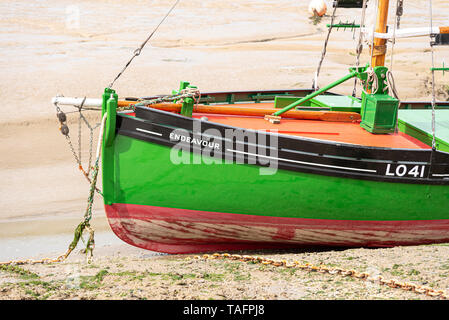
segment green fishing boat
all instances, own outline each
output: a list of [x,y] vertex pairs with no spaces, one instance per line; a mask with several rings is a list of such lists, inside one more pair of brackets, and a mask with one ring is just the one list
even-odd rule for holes
[[[372,45],[372,59],[369,65],[348,68],[348,74],[322,88],[226,92],[201,92],[192,84],[184,82],[172,94],[120,100],[112,85],[105,89],[101,99],[53,98],[54,105],[102,106],[101,148],[102,190],[106,214],[114,234],[129,244],[154,251],[173,253],[184,253],[229,250],[310,246],[353,246],[376,247],[449,242],[449,159],[445,137],[436,137],[435,126],[419,127],[413,117],[400,112],[408,110],[408,115],[425,111],[430,122],[440,126],[449,119],[449,114],[443,112],[435,119],[435,110],[449,108],[449,102],[430,101],[426,102],[400,101],[394,91],[394,80],[390,71],[385,67],[386,17],[390,1],[378,0],[377,22]],[[350,79],[357,79],[363,89],[360,97],[333,94],[331,89]],[[445,28],[440,28],[434,44],[445,44],[448,35]],[[355,3],[364,10],[367,0]]]

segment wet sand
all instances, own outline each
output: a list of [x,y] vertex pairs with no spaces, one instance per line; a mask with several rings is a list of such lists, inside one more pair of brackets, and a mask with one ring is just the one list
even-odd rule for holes
[[[321,300],[434,300],[438,298],[373,282],[339,274],[333,275],[328,273],[310,272],[299,269],[230,260],[212,260],[196,259],[190,255],[163,255],[137,249],[127,249],[109,246],[97,253],[93,262],[88,264],[82,255],[73,255],[64,263],[45,265],[17,266],[9,269],[3,268],[0,273],[0,299],[62,299],[89,300],[93,299],[174,300]],[[372,249],[340,249],[322,250],[316,248],[312,250],[246,252],[242,253],[272,259],[278,261],[285,260],[290,263],[297,261],[301,264],[307,263],[317,266],[335,267],[369,273],[372,278],[382,276],[385,281],[393,279],[397,282],[418,285],[436,290],[444,289],[448,295],[449,245],[434,245]]]
[[[72,232],[84,215],[89,184],[79,171],[65,139],[59,132],[54,107],[50,102],[54,95],[99,97],[134,51],[158,23],[171,5],[170,1],[128,1],[124,4],[106,1],[83,1],[74,5],[72,1],[9,2],[1,0],[0,5],[0,47],[2,51],[0,58],[0,96],[7,110],[0,119],[0,243],[2,249],[1,260],[59,255],[72,240]],[[178,87],[180,79],[198,86],[201,91],[303,88],[309,88],[318,62],[330,17],[326,15],[317,25],[306,15],[307,1],[197,1],[180,3],[143,51],[114,86],[120,96],[140,96],[169,93]],[[429,38],[399,39],[395,46],[393,71],[400,97],[404,100],[430,100],[430,61]],[[350,31],[333,31],[319,80],[321,86],[342,76],[355,62],[355,42]],[[110,254],[118,258],[137,259],[133,254],[149,254],[123,243],[112,234],[105,217],[101,198],[96,196],[92,224],[98,235],[96,255]],[[428,26],[427,1],[415,1],[405,5],[401,27]],[[429,245],[397,252],[412,261],[419,257],[446,265],[440,256],[427,253]],[[446,1],[434,1],[434,25],[444,25],[449,15],[449,6]],[[348,21],[359,19],[360,11],[356,9],[337,10],[337,20]],[[447,81],[441,74],[437,74],[438,99],[447,99]],[[436,65],[440,66],[449,55],[445,47],[435,49]],[[334,91],[351,94],[353,82],[348,82]],[[374,261],[388,249],[370,250]],[[447,283],[436,276],[435,287],[447,287]],[[76,117],[71,120],[71,131],[76,138]],[[362,63],[369,61],[366,46],[361,58]],[[87,159],[89,153],[83,148],[83,160]],[[98,120],[98,115],[91,113],[90,120]],[[435,246],[437,253],[445,246]],[[336,252],[330,251],[326,254],[332,257]],[[386,64],[390,66],[389,55]]]

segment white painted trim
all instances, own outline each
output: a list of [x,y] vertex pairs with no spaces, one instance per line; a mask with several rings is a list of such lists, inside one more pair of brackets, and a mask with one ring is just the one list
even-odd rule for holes
[[291,162],[295,163],[308,165],[317,166],[330,168],[348,170],[355,171],[368,172],[377,173],[377,170],[365,169],[356,168],[348,167],[337,166],[322,164],[313,163],[294,160],[274,157],[250,153],[236,150],[228,149],[227,150],[227,151],[237,153],[255,156],[258,157],[262,157],[274,160],[278,160],[282,161]]
[[138,131],[154,135],[161,136],[163,135],[160,133],[147,130],[139,128],[136,128],[136,131]]

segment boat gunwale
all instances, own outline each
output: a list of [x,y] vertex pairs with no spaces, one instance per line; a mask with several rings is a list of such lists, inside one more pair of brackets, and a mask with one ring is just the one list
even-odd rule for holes
[[[425,157],[416,162],[425,162],[426,172],[425,177],[420,178],[391,176],[382,175],[376,172],[378,174],[367,174],[348,172],[344,172],[337,170],[332,170],[325,168],[312,168],[309,166],[304,166],[294,165],[290,163],[282,163],[283,159],[279,158],[280,162],[278,164],[280,169],[332,176],[387,182],[438,185],[445,185],[449,184],[449,180],[441,175],[442,171],[449,172],[449,153],[427,149],[398,149],[379,147],[371,147],[341,143],[337,143],[309,138],[285,135],[274,133],[259,131],[261,134],[270,135],[276,135],[291,143],[308,143],[323,150],[323,144],[329,147],[347,148],[355,152],[361,150],[366,153],[374,153],[373,156],[380,151],[389,153],[394,152],[402,157],[402,161],[411,161],[410,153],[416,156]],[[178,128],[183,129],[193,134],[192,129],[186,129],[185,126],[179,125],[157,123],[149,119],[123,114],[119,114],[117,120],[116,133],[149,142],[170,146],[176,145],[178,141],[172,141],[155,136],[150,136],[141,132],[136,132],[135,127],[136,121],[146,125],[159,127],[165,130],[172,130]],[[243,129],[240,128],[183,116],[175,113],[144,107],[137,107],[135,111],[151,112],[153,115],[169,117],[173,120],[187,121],[191,123],[197,121],[207,125],[211,128],[232,129]],[[375,166],[372,162],[370,165],[368,160],[378,159],[375,157],[361,157],[360,162],[365,164],[366,168]],[[400,165],[401,159],[391,160],[386,160],[382,158],[386,162]],[[132,121],[132,128],[124,128],[130,124],[123,125],[123,120]],[[439,168],[436,178],[430,178],[431,175],[436,174],[434,168]],[[349,161],[360,159],[357,157],[352,157],[352,159],[339,159]],[[447,161],[442,161],[438,159],[445,157]],[[323,152],[317,155],[322,158]],[[302,161],[291,160],[291,162],[300,162]],[[223,155],[228,154],[224,150]],[[408,157],[404,158],[404,152]],[[283,151],[288,152],[284,147]],[[196,148],[192,148],[194,153]],[[267,145],[262,147],[269,148]],[[339,155],[343,154],[340,150]],[[203,149],[199,148],[201,153]],[[205,130],[208,128],[201,128]]]
[[[349,147],[353,148],[355,147],[368,150],[396,151],[419,152],[423,152],[430,153],[432,149],[425,149],[419,148],[415,149],[411,148],[391,148],[385,147],[367,146],[358,144],[354,144],[346,142],[341,142],[328,140],[324,140],[311,137],[307,137],[291,135],[280,133],[274,133],[269,131],[265,131],[240,127],[236,127],[215,122],[207,121],[207,122],[220,127],[222,127],[225,129],[237,129],[254,132],[267,134],[268,135],[277,135],[284,138],[315,143],[319,143],[331,145],[337,145],[343,147]],[[193,118],[185,116],[172,112],[145,107],[136,107],[136,108],[147,111],[150,110],[153,112],[160,113],[165,115],[178,117],[182,119],[194,121],[198,121],[204,123],[206,122],[200,119]],[[148,119],[141,118],[137,116],[133,117],[125,114],[121,114],[122,116],[124,115],[134,119],[149,121]],[[447,152],[437,150],[437,152],[443,153],[449,155],[449,153]],[[157,123],[153,124],[164,126],[163,124]]]

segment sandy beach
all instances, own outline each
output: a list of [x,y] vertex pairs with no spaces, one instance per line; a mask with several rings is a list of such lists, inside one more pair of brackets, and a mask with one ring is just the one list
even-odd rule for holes
[[[0,118],[0,261],[57,256],[65,251],[73,237],[73,230],[81,220],[86,209],[89,184],[79,170],[65,138],[61,135],[51,98],[57,95],[99,98],[103,91],[168,10],[173,1],[112,1],[90,0],[75,2],[50,0],[33,2],[0,0],[0,70],[0,97],[8,110]],[[201,92],[301,88],[310,88],[319,59],[330,19],[330,10],[317,24],[307,13],[308,1],[205,1],[193,0],[179,4],[151,40],[149,45],[113,86],[121,97],[171,93],[183,79],[199,87]],[[110,229],[104,211],[101,196],[95,198],[92,223],[97,235],[94,261],[89,265],[77,249],[65,263],[0,269],[0,299],[433,299],[428,296],[368,283],[346,277],[221,260],[204,261],[181,255],[162,255],[129,246],[117,238]],[[274,258],[349,268],[449,291],[449,244],[377,249],[311,249],[288,252],[245,252]],[[398,93],[402,100],[431,100],[431,57],[428,37],[399,39],[394,47],[393,68]],[[354,65],[357,34],[339,30],[332,33],[318,83],[323,86],[343,75]],[[428,1],[406,1],[400,27],[429,26]],[[447,0],[434,1],[433,25],[447,25],[449,10]],[[439,73],[436,78],[437,100],[449,100],[448,79]],[[338,9],[336,19],[340,21],[360,21],[360,9]],[[449,58],[447,47],[435,47],[435,62],[438,67]],[[82,162],[88,159],[88,129],[84,127]],[[69,126],[75,138],[78,132],[76,111],[70,115]],[[352,81],[333,91],[352,94]],[[100,120],[96,111],[86,115],[93,124]],[[362,63],[369,61],[368,50],[365,45],[361,58]],[[390,66],[391,58],[388,54],[385,65]]]

